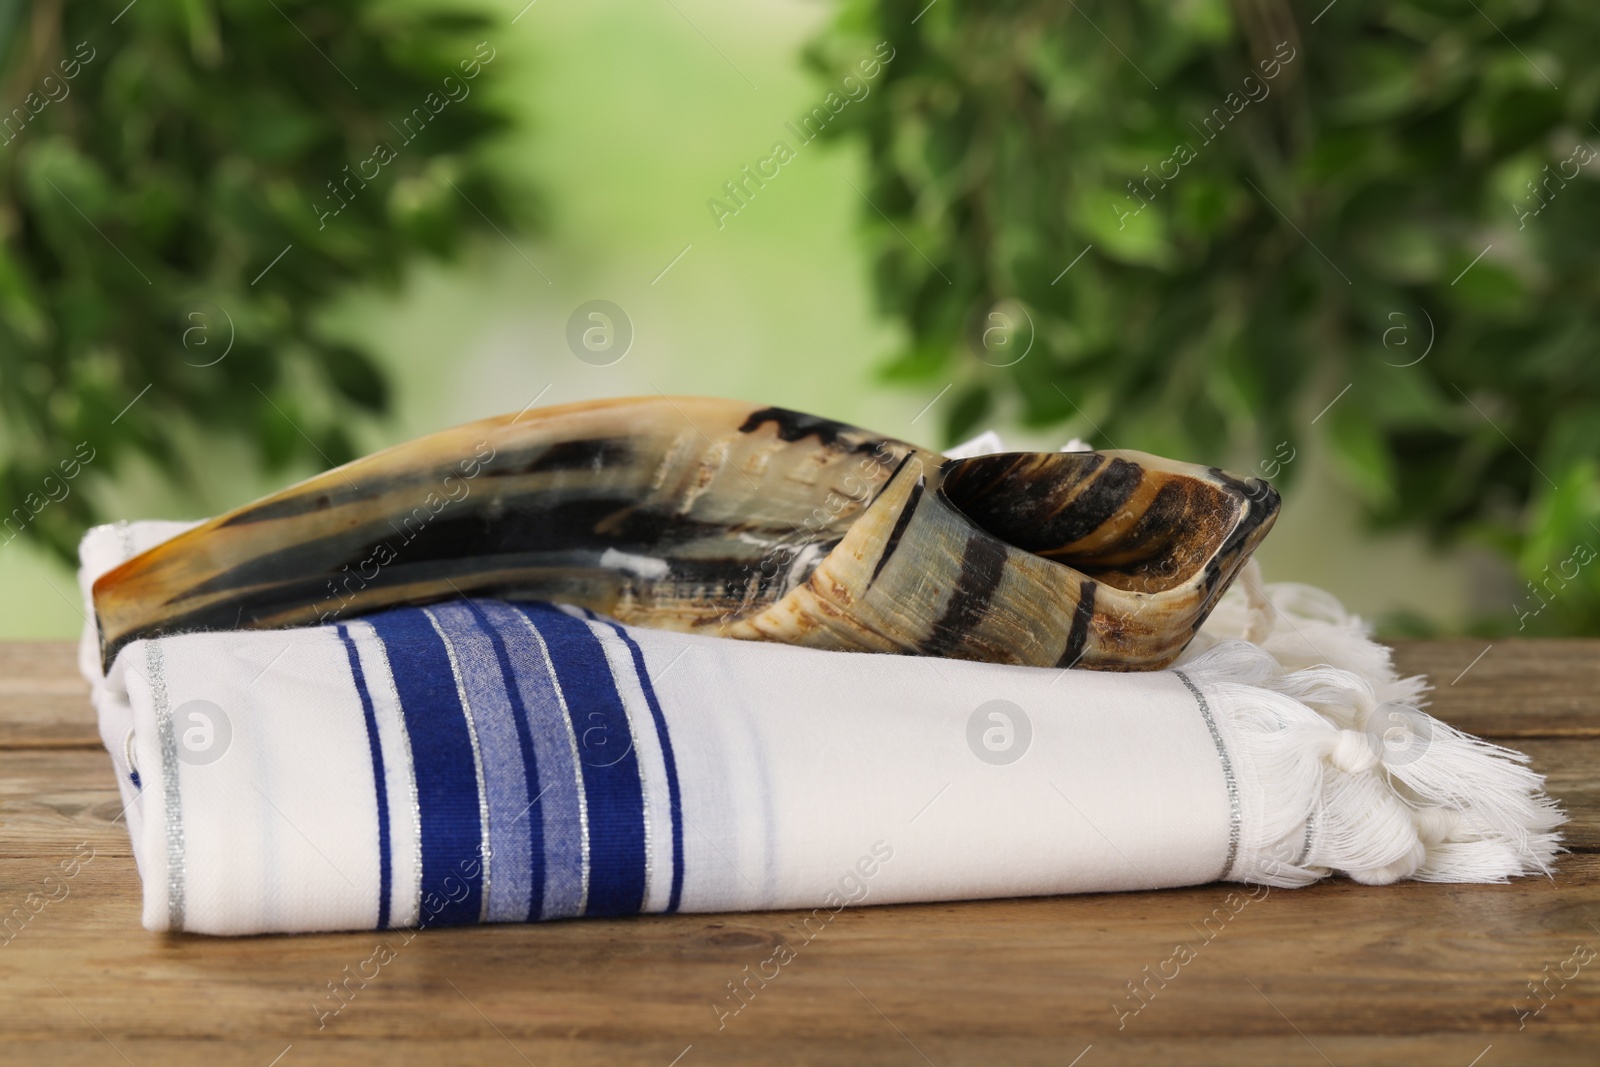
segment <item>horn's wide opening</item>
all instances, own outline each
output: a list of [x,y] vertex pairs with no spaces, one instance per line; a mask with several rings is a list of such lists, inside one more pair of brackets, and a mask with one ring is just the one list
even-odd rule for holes
[[976,457],[947,463],[942,490],[949,502],[981,528],[1012,545],[1073,568],[1112,587],[1143,593],[1159,593],[1184,585],[1216,557],[1250,502],[1228,487],[1194,475],[1152,469],[1120,456],[1089,452],[1072,453],[1014,453]]

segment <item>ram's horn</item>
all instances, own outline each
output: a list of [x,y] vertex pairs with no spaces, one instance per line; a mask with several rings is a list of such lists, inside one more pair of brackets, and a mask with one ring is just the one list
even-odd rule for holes
[[187,531],[101,576],[92,590],[106,666],[133,639],[196,630],[285,627],[346,619],[377,608],[470,595],[569,602],[638,625],[823,648],[931,655],[1030,665],[1137,670],[1163,668],[1181,652],[1276,517],[1279,497],[1266,483],[1133,452],[1013,453],[957,460],[829,420],[734,401],[660,397],[575,404],[485,420],[424,437],[337,468]]

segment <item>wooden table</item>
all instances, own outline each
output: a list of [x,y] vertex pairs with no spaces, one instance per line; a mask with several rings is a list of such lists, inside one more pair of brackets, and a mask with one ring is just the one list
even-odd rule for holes
[[[1401,666],[1432,675],[1440,717],[1528,752],[1572,817],[1558,875],[1501,886],[1359,886],[1340,881],[1270,894],[1247,905],[1133,1016],[1129,991],[1223,902],[1228,886],[1082,897],[847,909],[720,1029],[713,1006],[784,937],[794,914],[692,915],[426,931],[404,946],[319,1029],[329,990],[394,936],[370,933],[237,939],[150,935],[139,926],[139,886],[109,764],[67,644],[0,645],[0,917],[36,893],[52,899],[0,945],[0,1063],[37,1064],[455,1064],[907,1064],[1338,1064],[1475,1067],[1600,1062],[1600,641],[1405,643]],[[64,880],[60,861],[92,851],[92,860]]]

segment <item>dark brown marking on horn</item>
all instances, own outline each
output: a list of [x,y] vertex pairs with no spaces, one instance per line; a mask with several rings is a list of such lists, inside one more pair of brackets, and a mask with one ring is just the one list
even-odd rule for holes
[[597,471],[610,464],[625,464],[633,462],[635,451],[631,442],[626,438],[604,437],[579,440],[557,442],[544,449],[519,468],[497,465],[491,470],[494,475],[517,473],[529,474],[562,471],[590,470]]
[[1142,593],[1159,593],[1192,579],[1219,539],[1220,531],[1236,518],[1237,506],[1226,491],[1190,477],[1166,479],[1130,528],[1109,545],[1087,557],[1075,557],[1069,552],[1044,555],[1065,561],[1110,586]]
[[[358,473],[362,484],[324,485],[313,493],[306,489],[292,488],[268,500],[250,505],[219,522],[218,528],[242,527],[265,521],[298,518],[315,512],[373,500],[405,490],[417,490],[420,498],[430,492],[448,498],[450,479],[464,483],[512,472],[485,464],[478,474],[470,475],[455,467],[442,467],[380,473],[370,471]],[[462,459],[459,463],[471,465],[471,456]]]
[[907,497],[878,559],[868,583],[868,589],[875,582],[888,560],[894,553],[921,500],[926,484],[925,477],[920,476]]
[[887,443],[884,439],[871,437],[853,442],[840,440],[843,435],[856,436],[863,432],[857,428],[837,421],[777,407],[771,407],[752,412],[737,430],[745,434],[753,433],[768,422],[773,423],[780,441],[795,442],[813,434],[823,446],[836,447],[848,446],[848,450],[856,452],[873,452]]
[[1041,454],[1037,453],[1003,453],[948,461],[942,466],[944,492],[971,516],[992,515],[1015,526],[1036,527],[1072,501],[1072,496],[1104,467],[1107,457],[1098,453]]
[[1124,507],[1142,483],[1145,473],[1138,464],[1097,454],[1067,454],[979,457],[951,468],[942,490],[954,506],[983,528],[1012,545],[1034,553],[1051,554],[1094,533]]
[[1005,544],[984,531],[977,531],[969,536],[963,552],[958,580],[939,619],[934,622],[929,635],[920,645],[920,650],[927,655],[948,656],[958,648],[966,637],[983,619],[1003,579],[1009,550]]
[[[947,495],[954,499],[959,498],[962,510],[974,515],[985,508],[987,502],[996,492],[1006,492],[1005,499],[998,505],[988,504],[1017,514],[1017,522],[1034,525],[1054,512],[1073,489],[1091,476],[1105,461],[1105,457],[1096,453],[1084,454],[1082,462],[1074,462],[1070,473],[1065,479],[1057,468],[1041,474],[1042,467],[1060,468],[1055,457],[1029,453],[1016,453],[974,457],[966,460],[949,460],[942,468]],[[1042,493],[1039,488],[1046,484],[1046,477],[1058,482]]]
[[[599,564],[599,552],[529,553],[483,560],[483,572],[460,569],[452,559],[406,560],[403,556],[372,571],[363,571],[357,560],[372,560],[367,553],[319,574],[279,580],[241,592],[239,596],[176,612],[156,624],[148,625],[104,643],[104,659],[108,665],[129,641],[191,631],[254,628],[291,613],[295,618],[289,625],[313,625],[327,621],[352,618],[395,603],[420,603],[453,598],[460,594],[506,598],[557,599],[576,575],[611,574],[616,590],[630,589],[637,595],[703,596],[709,603],[739,602],[745,608],[770,605],[791,589],[786,567],[769,574],[746,559],[726,558],[673,559],[668,577],[647,580]],[[384,594],[388,587],[404,587],[408,593],[400,600]],[[423,584],[433,587],[431,596],[415,592]],[[821,548],[830,550],[837,542],[826,542]]]
[[1094,580],[1086,579],[1080,583],[1078,602],[1074,610],[1073,618],[1064,649],[1056,665],[1061,668],[1072,668],[1082,658],[1094,612],[1094,607],[1098,585]]
[[222,522],[220,527],[231,527],[249,525],[257,522],[298,517],[317,511],[328,510],[337,504],[342,505],[372,494],[351,491],[325,490],[310,496],[294,495],[253,507]]
[[[247,559],[207,580],[184,587],[180,599],[240,589],[246,597],[250,586],[277,585],[285,574],[313,574],[322,582],[346,565],[355,566],[382,551],[395,561],[381,565],[385,569],[404,564],[458,561],[464,568],[494,569],[505,559],[551,553],[587,551],[597,559],[607,547],[646,555],[669,556],[676,547],[700,540],[721,539],[726,527],[652,509],[631,507],[627,501],[605,497],[584,497],[551,504],[513,501],[493,515],[477,510],[453,513],[447,505],[435,514],[424,513],[414,528],[408,522],[415,514],[402,517],[399,525],[377,525],[358,540],[339,544],[319,540],[290,546]],[[773,527],[763,529],[777,539],[784,531]]]
[[878,488],[867,502],[866,507],[870,508],[877,500],[892,484],[901,471],[917,454],[913,451],[908,451],[900,460],[888,477]]
[[1080,493],[1051,520],[1040,528],[1037,536],[1041,548],[1054,548],[1064,546],[1087,537],[1116,515],[1138,488],[1144,477],[1144,471],[1139,465],[1114,457]]

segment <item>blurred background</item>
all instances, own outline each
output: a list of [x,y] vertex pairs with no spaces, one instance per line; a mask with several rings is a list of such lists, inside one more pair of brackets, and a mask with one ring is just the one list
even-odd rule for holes
[[1268,578],[1325,586],[1389,633],[1600,633],[1600,363],[1596,358],[1600,8],[1539,0],[1401,2],[809,0],[251,2],[0,0],[0,638],[74,636],[80,624],[71,558],[86,525],[123,518],[201,518],[388,443],[524,405],[656,392],[730,396],[798,408],[942,448],[990,428],[1015,447],[1056,448],[1068,440],[1150,451],[1269,478],[1286,494],[1283,515],[1260,554]]

